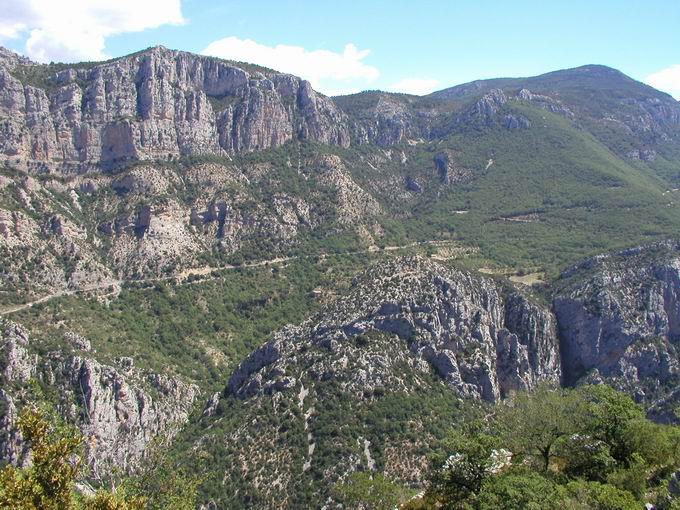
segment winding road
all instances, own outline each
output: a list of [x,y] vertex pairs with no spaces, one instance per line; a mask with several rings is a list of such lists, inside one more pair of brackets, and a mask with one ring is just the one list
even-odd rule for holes
[[214,271],[233,270],[243,268],[254,268],[285,263],[303,257],[344,256],[371,253],[390,252],[427,245],[442,246],[456,244],[455,241],[433,240],[429,241],[417,242],[399,246],[370,247],[364,250],[340,253],[322,253],[318,254],[286,257],[279,257],[260,261],[244,263],[240,265],[206,266],[195,268],[186,269],[176,274],[168,276],[134,279],[107,280],[93,284],[87,285],[77,289],[61,290],[26,303],[10,306],[0,310],[0,316],[8,315],[60,297],[68,296],[97,291],[111,287],[119,287],[126,283],[153,283],[174,280],[181,282],[194,275],[200,276],[209,274]]

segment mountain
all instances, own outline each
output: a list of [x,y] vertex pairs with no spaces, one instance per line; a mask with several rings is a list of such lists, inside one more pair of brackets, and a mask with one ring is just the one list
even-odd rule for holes
[[46,165],[57,165],[71,172],[79,172],[93,165],[104,166],[139,160],[168,159],[181,155],[227,154],[279,146],[296,138],[346,145],[348,140],[342,114],[329,99],[315,93],[309,83],[292,76],[273,72],[254,66],[238,67],[219,60],[156,47],[136,54],[109,62],[69,67],[61,65],[40,65],[5,56],[1,62],[0,83],[3,89],[2,114],[8,120],[0,137],[0,150],[14,165],[38,171]]
[[680,103],[608,67],[591,65],[532,77],[475,81],[422,97],[373,91],[329,99],[300,78],[256,66],[156,47],[106,62],[41,65],[0,49],[0,327],[0,450],[2,461],[23,463],[26,448],[16,429],[17,412],[30,401],[47,403],[91,438],[85,453],[94,474],[135,471],[158,435],[174,441],[169,454],[177,463],[205,462],[201,499],[207,508],[308,508],[333,502],[333,485],[357,469],[379,472],[415,488],[422,486],[429,451],[462,416],[463,400],[491,404],[544,382],[567,385],[604,381],[633,395],[655,421],[674,422],[677,403],[680,252],[676,239],[680,215]]
[[435,442],[449,424],[461,420],[458,397],[496,401],[514,391],[531,389],[541,382],[578,383],[603,380],[635,395],[637,401],[650,406],[650,416],[660,420],[672,420],[680,374],[677,328],[680,267],[680,247],[675,243],[664,243],[583,261],[556,281],[551,305],[504,284],[422,258],[403,257],[376,264],[355,279],[349,292],[298,326],[285,327],[243,361],[231,375],[219,405],[193,432],[191,447],[205,454],[227,491],[211,493],[220,506],[256,505],[263,508],[316,506],[329,497],[328,488],[354,470],[378,471],[393,479],[419,486],[425,473],[424,445]]
[[674,234],[678,213],[676,195],[678,106],[672,99],[615,71],[593,66],[531,78],[474,83],[421,98],[374,92],[331,99],[318,95],[303,80],[257,67],[157,47],[106,63],[37,65],[5,51],[1,59],[4,130],[0,142],[6,165],[0,181],[2,254],[10,263],[6,277],[8,302],[22,303],[50,294],[117,287],[122,280],[160,278],[192,269],[205,272],[240,260],[282,257],[325,249],[344,250],[347,246],[398,245],[455,238],[481,255],[480,265],[535,269],[555,275],[564,265],[602,250],[659,240]]

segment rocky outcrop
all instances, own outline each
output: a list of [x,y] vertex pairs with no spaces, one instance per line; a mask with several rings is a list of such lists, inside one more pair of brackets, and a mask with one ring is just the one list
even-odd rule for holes
[[499,335],[499,341],[497,345],[499,385],[505,396],[510,390],[534,387],[537,381],[558,381],[562,374],[562,370],[557,341],[557,324],[553,314],[548,310],[531,302],[527,297],[515,291],[505,299],[505,327]]
[[[600,95],[603,88],[631,87],[632,80],[612,69],[592,65],[531,78],[506,81],[478,81],[422,97],[373,91],[332,100],[314,91],[306,80],[258,67],[157,47],[100,64],[38,65],[0,47],[0,160],[32,172],[43,172],[51,168],[67,172],[117,167],[141,160],[168,160],[180,156],[217,155],[222,156],[277,147],[294,140],[308,140],[330,145],[373,144],[384,147],[447,136],[458,129],[501,126],[510,129],[529,129],[532,121],[512,109],[517,100],[575,120],[582,116],[600,123],[617,124],[639,137],[641,142],[654,144],[674,139],[680,125],[680,109],[672,99],[651,89],[640,89],[622,96],[618,92],[599,98],[608,104],[590,109],[560,92],[580,87]],[[463,100],[462,109],[453,105]],[[564,74],[556,81],[552,74]]]
[[8,321],[2,321],[0,318],[0,327],[2,330],[2,356],[0,359],[0,367],[4,381],[14,382],[25,384],[35,375],[37,363],[37,357],[29,353],[27,349],[29,340],[28,332],[21,326],[15,323]]
[[[309,140],[345,146],[349,144],[349,132],[345,116],[331,100],[315,92],[309,83],[296,77],[264,70],[245,69],[218,59],[155,47],[120,59],[87,67],[78,66],[58,72],[51,66],[28,63],[18,58],[5,58],[0,66],[0,153],[15,166],[38,170],[43,163],[63,170],[115,165],[132,160],[165,159],[180,155],[227,154],[276,147],[290,140]],[[38,88],[18,79],[28,75],[42,77],[43,88]]]
[[359,119],[352,123],[352,140],[358,144],[374,143],[382,147],[394,145],[406,140],[423,137],[423,131],[419,117],[422,117],[424,112],[419,111],[403,96],[384,93],[376,93],[378,96],[373,106],[362,111]]
[[569,118],[574,118],[575,116],[572,110],[567,107],[559,100],[547,95],[537,94],[530,91],[530,89],[522,88],[517,95],[517,99],[528,102],[541,108],[549,111],[553,113],[559,114]]
[[334,190],[336,194],[336,212],[339,223],[347,225],[355,225],[363,221],[369,220],[380,212],[380,207],[376,199],[357,184],[352,177],[341,158],[334,155],[322,155],[316,161],[318,172],[316,178],[320,184]]
[[502,124],[505,128],[510,129],[527,129],[531,127],[531,122],[525,117],[521,115],[509,114],[504,116],[502,120]]
[[470,179],[472,177],[472,173],[469,169],[461,167],[455,163],[455,154],[451,151],[444,151],[435,155],[433,159],[437,170],[440,182],[446,185],[454,183],[463,182]]
[[504,92],[500,89],[492,89],[473,104],[462,116],[459,122],[463,122],[467,124],[489,126],[496,124],[497,120],[497,115],[506,104],[508,100]]
[[106,467],[115,466],[127,471],[132,470],[143,455],[148,444],[157,437],[163,435],[166,440],[171,439],[186,422],[198,394],[198,387],[183,382],[176,378],[158,374],[140,374],[128,369],[103,365],[90,358],[75,356],[62,364],[65,377],[70,377],[71,388],[76,392],[80,391],[80,404],[79,427],[87,439],[86,453],[90,464],[95,470]]
[[280,178],[292,165],[292,161],[223,163],[201,162],[195,164],[167,163],[144,163],[112,174],[88,174],[80,176],[34,178],[23,172],[13,174],[0,190],[3,199],[0,214],[0,253],[5,263],[0,270],[4,292],[17,303],[38,299],[49,294],[87,291],[108,295],[121,279],[169,276],[210,260],[217,251],[227,255],[267,239],[273,252],[259,257],[281,255],[300,240],[302,233],[311,231],[324,223],[333,224],[335,228],[363,228],[364,224],[372,224],[381,212],[377,199],[358,183],[346,161],[336,155],[316,151],[296,162],[296,184]]
[[652,149],[635,149],[627,153],[628,158],[635,160],[649,162],[654,162],[657,156],[657,152]]
[[[284,329],[241,364],[229,381],[229,392],[245,397],[260,392],[279,391],[295,385],[293,375],[301,363],[309,368],[313,362],[302,361],[306,356],[298,354],[303,343],[311,350],[321,347],[340,353],[355,350],[356,339],[375,332],[385,333],[394,342],[407,348],[414,360],[424,360],[425,365],[414,364],[421,370],[429,365],[446,383],[462,395],[493,401],[513,390],[531,388],[541,380],[558,382],[561,374],[555,324],[549,311],[542,309],[519,294],[504,297],[502,290],[490,280],[476,277],[462,271],[450,270],[424,259],[412,258],[393,261],[371,269],[356,282],[353,292],[300,326]],[[375,379],[385,381],[392,377],[389,368],[394,360],[360,368]],[[324,367],[310,370],[320,379],[332,378],[347,367]],[[372,390],[370,380],[364,379],[349,384],[356,390]]]
[[[377,263],[355,279],[348,294],[338,298],[302,324],[283,328],[239,365],[228,382],[225,401],[244,412],[244,416],[230,432],[228,442],[206,429],[205,444],[220,441],[233,446],[230,466],[234,464],[238,480],[256,470],[259,478],[244,489],[243,499],[256,491],[265,508],[298,507],[289,500],[312,480],[313,493],[323,500],[329,496],[326,488],[355,470],[380,471],[389,476],[414,483],[422,481],[428,466],[417,451],[431,441],[429,422],[445,410],[427,405],[446,395],[452,407],[460,396],[495,401],[515,390],[532,388],[541,381],[559,382],[561,372],[555,323],[551,312],[520,293],[508,293],[492,280],[445,267],[422,257],[401,257]],[[416,410],[406,403],[416,400],[424,404]],[[381,432],[386,422],[394,433]],[[410,440],[401,433],[411,431]],[[332,452],[333,463],[326,461]]]
[[561,288],[553,303],[559,326],[563,367],[567,381],[573,383],[586,376],[592,379],[605,378],[621,388],[634,393],[639,400],[650,403],[676,386],[680,378],[680,356],[678,345],[680,338],[680,249],[676,243],[663,243],[649,247],[633,249],[618,253],[590,259],[566,272],[559,284]]
[[405,185],[407,190],[416,193],[420,194],[424,191],[422,185],[414,178],[408,175],[405,179]]
[[668,131],[676,131],[680,125],[680,109],[677,103],[671,99],[667,98],[651,97],[642,98],[634,97],[623,98],[621,104],[626,108],[617,113],[614,118],[624,123],[632,132],[654,134],[664,141],[669,141]]
[[88,354],[91,348],[88,340],[72,332],[66,333],[65,338],[75,350],[54,351],[41,356],[30,353],[29,335],[22,326],[1,318],[2,346],[0,353],[0,365],[2,369],[2,388],[0,396],[4,412],[0,422],[0,460],[15,463],[23,462],[24,445],[15,425],[19,408],[29,401],[27,382],[32,379],[52,388],[58,396],[57,409],[68,421],[78,426],[85,437],[85,454],[94,477],[106,477],[106,472],[114,466],[127,471],[132,470],[143,456],[148,444],[157,437],[172,438],[187,420],[198,395],[198,388],[175,377],[134,369],[132,358],[120,359],[117,367],[100,363]]
[[[424,258],[404,257],[378,263],[356,278],[350,291],[301,324],[283,328],[239,365],[228,382],[226,399],[245,412],[245,418],[230,431],[229,444],[236,444],[232,460],[243,477],[257,469],[259,477],[246,491],[246,498],[255,490],[266,507],[291,507],[289,499],[314,476],[321,500],[329,496],[322,491],[353,470],[375,470],[374,457],[382,458],[380,471],[403,480],[422,480],[423,468],[414,462],[413,443],[399,440],[393,445],[374,432],[384,420],[391,421],[394,410],[381,414],[389,402],[407,402],[410,395],[432,395],[440,385],[462,397],[495,401],[517,390],[531,389],[543,380],[551,383],[608,382],[630,393],[649,407],[649,417],[660,422],[673,422],[679,398],[677,337],[680,311],[676,294],[680,288],[680,246],[669,244],[590,259],[563,275],[553,310],[493,280],[443,266]],[[418,430],[418,436],[425,434],[424,418],[429,412],[411,414],[405,409],[394,429]],[[329,450],[337,460],[331,467],[325,463]],[[220,440],[207,429],[205,443]],[[382,438],[379,446],[365,437]],[[377,418],[366,409],[381,409]],[[262,418],[263,411],[276,417]]]

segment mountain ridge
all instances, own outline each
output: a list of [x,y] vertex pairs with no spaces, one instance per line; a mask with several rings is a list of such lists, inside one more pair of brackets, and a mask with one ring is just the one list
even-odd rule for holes
[[[418,138],[432,139],[450,135],[467,100],[483,100],[496,89],[506,91],[496,108],[511,98],[537,102],[553,111],[577,109],[596,125],[589,128],[601,136],[602,123],[617,122],[626,127],[637,143],[657,145],[659,139],[677,139],[680,128],[680,106],[674,99],[609,67],[592,65],[542,74],[534,77],[479,80],[420,96],[373,91],[329,98],[313,90],[308,82],[292,75],[247,64],[157,46],[107,61],[69,64],[35,64],[4,48],[2,52],[4,100],[0,116],[7,118],[4,133],[0,131],[0,153],[37,172],[46,165],[87,172],[88,166],[110,167],[135,161],[211,154],[221,156],[276,147],[291,141],[309,140],[343,147],[373,143],[387,147]],[[594,98],[606,108],[593,109],[579,97],[586,89],[603,97]]]
[[[510,82],[532,82],[542,81],[549,77],[582,75],[591,71],[602,72],[622,78],[647,87],[652,90],[671,98],[670,94],[659,90],[643,82],[630,77],[618,69],[604,64],[596,64],[590,63],[568,68],[549,71],[535,75],[512,77],[514,76],[477,79],[467,82],[453,85],[422,95],[376,89],[369,89],[350,94],[337,95],[328,97],[340,97],[353,96],[366,93],[376,93],[416,97],[425,97],[438,95],[449,91],[481,84],[490,84],[489,88],[502,88],[492,86],[497,83]],[[109,64],[132,57],[158,52],[165,52],[171,54],[183,54],[212,59],[236,66],[246,66],[271,73],[295,75],[248,62],[239,61],[172,48],[160,44],[127,54],[100,61],[78,62],[53,62],[45,64],[32,61],[27,57],[17,52],[0,45],[0,58],[38,66],[80,67]]]
[[14,427],[19,409],[35,400],[51,405],[68,422],[95,438],[86,453],[91,466],[136,469],[158,433],[175,438],[171,453],[179,464],[197,451],[212,467],[200,493],[206,508],[281,507],[310,508],[332,501],[332,486],[357,470],[376,471],[415,487],[421,487],[430,450],[461,417],[461,398],[487,404],[545,383],[607,382],[633,395],[658,421],[671,422],[677,400],[680,248],[676,239],[680,210],[680,106],[610,68],[588,66],[524,79],[473,82],[425,97],[375,91],[328,99],[298,77],[156,46],[106,63],[36,65],[0,49],[0,314],[13,314],[0,322],[0,410],[0,453],[16,464],[25,448]]

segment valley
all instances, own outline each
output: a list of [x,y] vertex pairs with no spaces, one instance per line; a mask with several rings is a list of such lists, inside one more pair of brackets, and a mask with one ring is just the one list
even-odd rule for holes
[[[121,58],[82,64],[38,64],[2,48],[0,57],[0,461],[21,467],[29,448],[19,432],[21,410],[41,405],[83,434],[84,483],[108,489],[132,481],[161,450],[162,463],[201,475],[194,495],[197,508],[336,508],[345,483],[363,473],[425,503],[435,484],[431,458],[478,413],[492,420],[498,408],[548,388],[568,400],[571,389],[610,386],[631,400],[634,418],[676,430],[680,377],[680,202],[675,195],[680,179],[680,104],[673,98],[606,66],[590,65],[524,78],[480,80],[423,96],[375,91],[327,98],[306,80],[270,69],[156,46]],[[662,499],[673,462],[646,471],[649,494],[635,494],[638,502]],[[586,388],[573,393],[601,404]],[[632,459],[615,459],[629,470]]]

